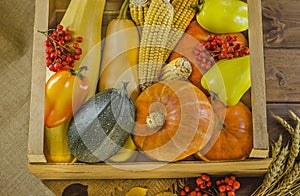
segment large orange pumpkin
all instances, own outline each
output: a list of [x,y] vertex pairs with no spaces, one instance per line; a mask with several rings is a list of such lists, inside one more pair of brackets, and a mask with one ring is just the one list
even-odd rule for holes
[[250,153],[253,147],[253,138],[252,121],[252,117],[251,112],[247,106],[241,102],[239,102],[234,106],[227,107],[219,101],[213,100],[212,103],[215,113],[215,130],[214,134],[208,144],[196,154],[201,158],[206,161],[211,160],[241,160],[246,158]]
[[165,81],[159,82],[149,87],[141,93],[135,102],[136,112],[136,124],[133,137],[135,143],[138,148],[149,157],[156,160],[172,162],[183,159],[199,151],[209,140],[212,135],[214,122],[213,124],[214,117],[212,107],[208,99],[202,91],[189,82],[177,80],[169,80]]

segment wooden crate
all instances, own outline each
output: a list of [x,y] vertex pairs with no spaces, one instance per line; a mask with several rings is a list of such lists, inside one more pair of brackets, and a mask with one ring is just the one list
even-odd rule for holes
[[[249,45],[251,52],[250,58],[251,64],[251,76],[252,84],[251,93],[252,107],[254,138],[253,148],[249,158],[242,161],[215,161],[211,162],[197,161],[182,161],[168,164],[157,162],[138,162],[111,164],[101,163],[95,164],[73,163],[47,163],[46,159],[43,152],[44,146],[44,124],[43,120],[44,100],[44,94],[46,71],[44,64],[44,37],[37,33],[37,30],[44,29],[55,26],[61,19],[70,0],[61,1],[57,0],[36,0],[32,69],[32,83],[31,96],[30,119],[28,146],[28,169],[40,179],[110,179],[143,178],[170,178],[193,177],[197,176],[201,173],[206,173],[219,175],[229,173],[240,175],[259,175],[265,172],[270,162],[268,155],[268,139],[266,115],[265,81],[262,30],[262,26],[261,1],[248,0],[249,29],[248,31]],[[108,0],[106,4],[103,22],[103,36],[109,21],[117,16],[122,0]]]

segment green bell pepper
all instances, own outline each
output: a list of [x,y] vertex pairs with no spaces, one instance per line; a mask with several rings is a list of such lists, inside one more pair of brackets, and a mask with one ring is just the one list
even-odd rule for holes
[[201,79],[201,85],[206,89],[213,95],[218,97],[225,105],[230,106],[236,105],[247,90],[251,87],[250,68],[250,55],[246,55],[246,56],[229,59],[224,59],[217,62],[210,70],[205,73]]

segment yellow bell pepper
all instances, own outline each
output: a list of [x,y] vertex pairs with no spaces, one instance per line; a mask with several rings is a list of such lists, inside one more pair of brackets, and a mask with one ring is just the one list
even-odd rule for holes
[[248,29],[248,9],[247,5],[244,1],[238,0],[202,0],[198,8],[198,12],[196,18],[197,22],[206,30],[210,32],[219,34],[226,33],[231,33],[240,32],[244,31]]
[[224,59],[219,61],[207,72],[203,76],[201,80],[201,85],[211,93],[214,96],[218,97],[225,105],[230,106],[236,105],[241,98],[247,90],[251,87],[250,68],[250,56],[246,54],[246,56],[229,59]]
[[90,89],[88,80],[80,72],[87,69],[86,67],[80,67],[77,71],[71,70],[62,70],[55,73],[47,82],[45,92],[45,101],[44,122],[47,127],[55,127],[60,125],[64,123],[72,117],[75,112],[79,109],[86,99],[88,95]]

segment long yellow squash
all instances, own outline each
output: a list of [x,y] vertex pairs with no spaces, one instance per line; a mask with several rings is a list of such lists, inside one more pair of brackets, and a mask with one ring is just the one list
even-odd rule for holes
[[[75,62],[74,68],[77,69],[82,66],[87,66],[88,70],[84,72],[85,77],[88,79],[90,87],[90,92],[88,98],[94,95],[97,89],[100,68],[101,52],[101,35],[102,21],[106,0],[71,0],[64,16],[60,24],[72,31],[72,37],[82,36],[83,41],[80,45],[82,49],[81,59]],[[45,156],[49,162],[71,162],[73,158],[68,148],[66,137],[69,121],[64,124],[53,128],[45,127]],[[54,73],[47,70],[47,79]]]
[[[129,4],[129,0],[125,0],[121,7],[120,12],[118,17],[114,19],[108,24],[106,33],[105,44],[103,51],[101,67],[100,78],[98,89],[100,92],[110,88],[119,88],[122,86],[122,82],[125,81],[129,82],[127,88],[129,94],[134,102],[139,94],[138,80],[137,73],[138,54],[139,40],[139,34],[137,29],[133,21],[127,18],[126,14],[128,10]],[[107,162],[122,162],[131,161],[135,158],[136,154],[136,147],[131,137],[129,137],[127,141],[123,147],[113,156]]]
[[100,92],[112,87],[118,88],[122,87],[122,81],[125,81],[129,82],[127,89],[133,100],[135,100],[139,93],[137,74],[138,53],[139,41],[139,34],[137,28],[132,20],[128,19],[126,15],[128,8],[129,4],[129,0],[125,0],[120,10],[119,16],[110,22],[107,27],[105,42],[102,58],[100,78],[98,89]]
[[[99,76],[101,55],[101,39],[102,21],[106,0],[71,0],[69,5],[60,23],[63,27],[72,30],[72,37],[82,36],[83,41],[80,45],[82,52],[80,60],[76,61],[74,68],[77,69],[82,66],[87,66],[88,70],[84,74],[89,81],[90,85],[90,93],[88,98],[94,95],[97,89],[98,80]],[[54,73],[48,71],[47,77]]]

